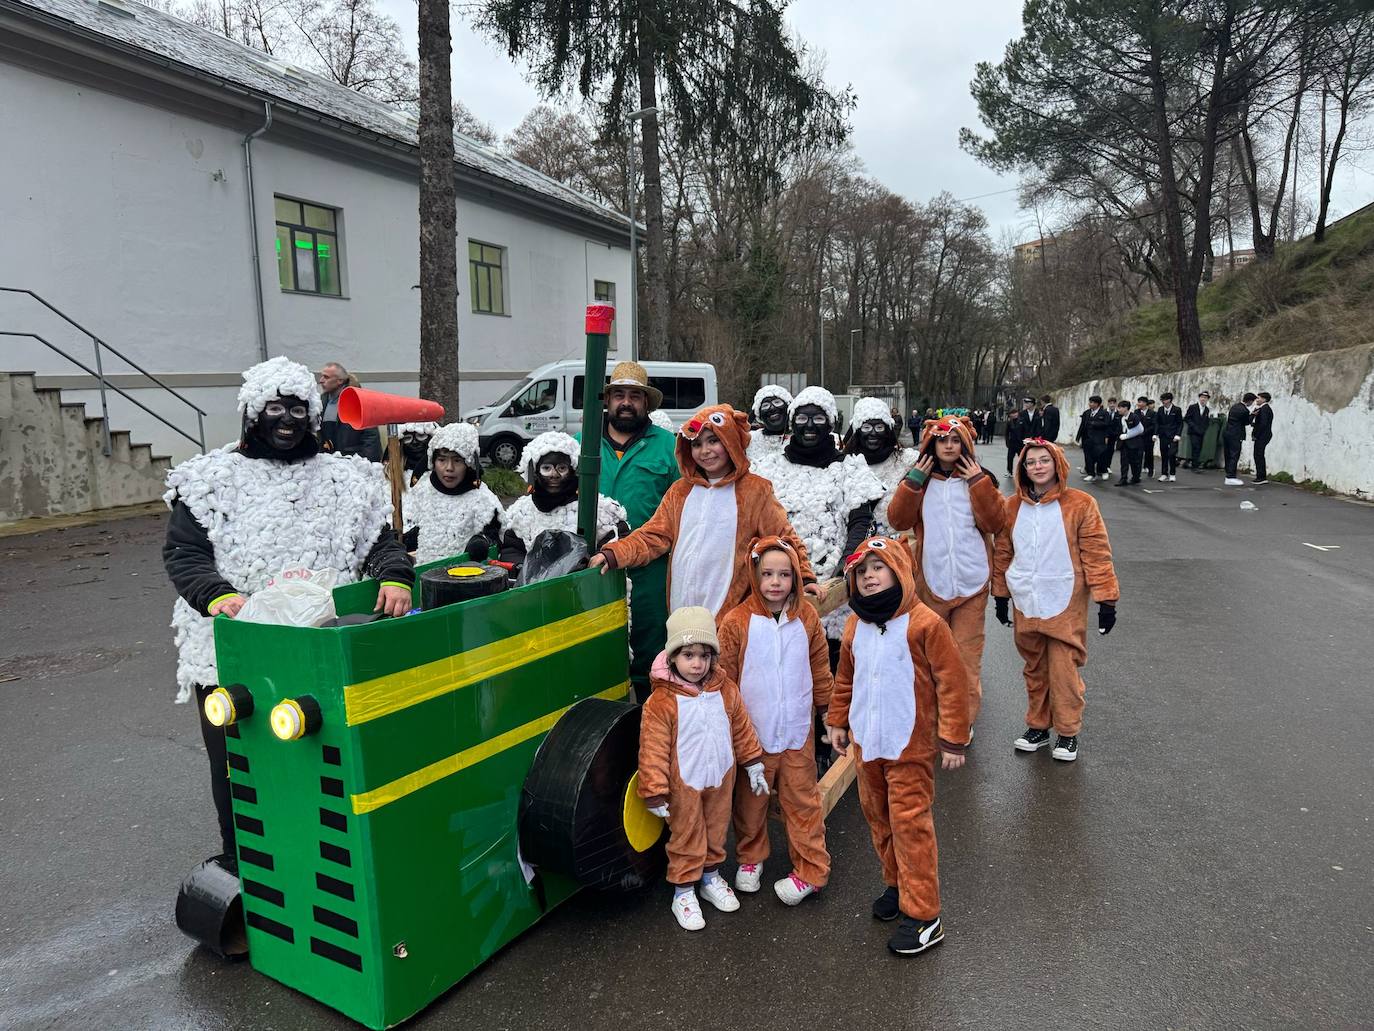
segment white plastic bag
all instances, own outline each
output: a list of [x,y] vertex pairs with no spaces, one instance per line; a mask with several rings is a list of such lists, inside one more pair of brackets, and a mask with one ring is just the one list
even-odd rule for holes
[[332,593],[338,574],[334,569],[315,570],[295,568],[282,571],[271,578],[263,589],[251,595],[236,618],[259,623],[298,626],[319,626],[336,616]]

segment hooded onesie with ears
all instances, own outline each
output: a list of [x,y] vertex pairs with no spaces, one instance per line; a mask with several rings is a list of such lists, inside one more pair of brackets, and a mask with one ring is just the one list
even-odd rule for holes
[[[800,562],[794,548],[776,535],[755,541],[749,551],[754,573],[749,597],[720,620],[721,668],[738,686],[763,750],[764,774],[771,790],[777,790],[794,870],[799,878],[818,887],[827,883],[831,863],[825,845],[824,813],[817,781],[813,712],[828,706],[833,686],[825,636],[814,607],[802,601]],[[733,818],[740,864],[760,864],[771,854],[767,828],[769,796],[755,795],[743,779],[736,784]],[[774,616],[760,591],[758,569],[763,556],[772,550],[787,556],[792,569],[794,589],[781,612]]]
[[670,836],[666,849],[668,857],[667,882],[676,885],[691,885],[719,867],[724,858],[737,767],[759,762],[761,749],[737,687],[716,662],[699,686],[682,679],[672,667],[667,651],[656,657],[651,669],[652,693],[642,708],[637,792],[649,807],[668,804]]
[[[985,615],[991,577],[994,535],[1004,527],[1005,509],[996,478],[985,468],[971,479],[943,472],[937,459],[928,477],[914,467],[897,488],[887,513],[894,530],[911,531],[917,593],[921,601],[950,625],[970,680],[970,725],[981,709],[981,664],[984,647]],[[933,456],[936,439],[956,435],[962,446],[962,453],[977,461],[972,423],[966,417],[947,417],[925,422],[919,450]]]
[[[804,546],[792,529],[767,480],[751,472],[746,452],[750,441],[747,416],[724,404],[701,409],[679,432],[675,453],[683,477],[672,484],[651,519],[628,535],[601,548],[610,568],[637,568],[671,551],[668,581],[669,611],[700,604],[719,618],[748,597],[752,577],[750,543],[757,538],[776,535],[788,541],[798,553],[803,585],[816,582]],[[692,457],[691,441],[708,429],[721,440],[734,467],[716,481],[710,481]]]
[[917,599],[911,555],[904,544],[892,538],[868,538],[851,557],[846,568],[851,598],[858,597],[856,574],[860,562],[872,553],[894,573],[901,598],[885,621],[851,615],[842,641],[840,661],[826,724],[850,730],[851,749],[857,763],[860,800],[883,871],[884,883],[897,888],[901,913],[928,922],[940,913],[937,846],[932,812],[935,762],[938,751],[963,753],[969,739],[967,674],[949,626]]
[[[464,423],[454,423],[434,430],[427,445],[428,473],[407,491],[403,499],[406,546],[415,552],[415,562],[422,564],[464,553],[475,536],[482,535],[491,547],[499,546],[506,521],[505,511],[498,498],[480,479],[477,427]],[[462,458],[466,466],[465,478],[453,488],[445,487],[433,469],[434,457],[438,451],[448,451]]]
[[[1085,664],[1089,600],[1114,604],[1120,596],[1107,531],[1093,496],[1068,486],[1069,465],[1058,446],[1037,438],[1025,442],[1016,464],[1016,494],[1007,499],[1005,525],[995,538],[992,581],[993,597],[1011,597],[1014,613],[1014,642],[1024,661],[1024,674],[1029,700],[1026,723],[1031,729],[1054,729],[1059,735],[1074,736],[1081,730],[1085,688],[1078,671]],[[1020,464],[1027,450],[1037,447],[1046,448],[1054,459],[1057,479],[1044,494],[1036,498]]]

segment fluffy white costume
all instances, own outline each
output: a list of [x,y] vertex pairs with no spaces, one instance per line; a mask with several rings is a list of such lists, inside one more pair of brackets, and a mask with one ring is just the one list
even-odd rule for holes
[[652,424],[675,434],[676,430],[671,419],[666,412],[660,409],[656,409],[649,413],[649,419]]
[[829,418],[833,430],[838,425],[838,408],[832,392],[817,386],[809,386],[800,391],[792,400],[788,408],[789,425],[799,407],[813,405],[821,408]]
[[400,424],[397,428],[398,435],[403,435],[407,433],[414,433],[420,435],[432,435],[439,427],[438,422],[429,421],[425,422],[412,422]]
[[[887,509],[897,486],[917,460],[919,453],[916,449],[898,446],[887,459],[880,463],[868,465],[869,469],[884,489],[883,499],[875,506],[876,535],[893,535],[887,520]],[[855,431],[866,421],[880,421],[893,429],[897,428],[888,405],[875,397],[862,397],[855,404],[850,423]]]
[[[786,434],[768,435],[761,430],[752,431],[746,454],[749,459],[751,471],[771,481],[773,466],[782,460],[782,453],[786,443]],[[768,384],[759,389],[754,396],[751,408],[754,418],[758,419],[760,406],[763,401],[770,398],[779,398],[790,406],[793,400],[792,394],[784,388],[775,384]]]
[[[530,548],[538,534],[546,530],[561,530],[577,533],[578,504],[576,500],[547,512],[540,511],[529,494],[520,498],[506,510],[507,527]],[[574,473],[577,467],[579,446],[571,436],[558,431],[548,431],[534,438],[522,452],[521,470],[528,483],[533,483],[533,469],[547,454],[558,453],[569,454]],[[627,519],[626,511],[620,503],[603,495],[598,495],[597,540],[615,532],[617,524]],[[596,542],[588,542],[589,548],[594,548]]]
[[816,575],[824,579],[832,575],[841,559],[848,529],[847,522],[850,511],[864,504],[880,501],[885,491],[862,458],[855,456],[844,457],[823,469],[791,463],[784,458],[774,467],[772,479],[775,495],[785,510],[792,527],[804,543]]
[[527,444],[522,453],[520,464],[521,475],[530,485],[534,483],[534,466],[545,456],[552,453],[561,453],[569,456],[573,473],[577,471],[580,454],[580,446],[573,437],[560,431],[547,431],[537,436]]
[[[506,513],[497,496],[483,483],[460,495],[450,495],[436,490],[429,477],[425,476],[404,496],[404,514],[406,530],[419,526],[415,558],[417,565],[456,555],[462,552],[471,538],[488,527],[495,518],[503,533],[507,525]],[[500,535],[491,544],[499,545]]]
[[[170,509],[178,499],[185,504],[213,543],[217,570],[238,592],[249,595],[262,588],[269,578],[287,568],[334,569],[340,584],[356,581],[366,558],[388,521],[391,507],[388,490],[372,463],[358,456],[321,455],[290,463],[244,457],[233,448],[222,448],[191,458],[169,471],[164,499]],[[201,617],[184,599],[176,599],[172,621],[178,653],[178,702],[189,700],[192,684],[218,684],[212,618]]]
[[252,367],[243,374],[243,383],[237,397],[237,409],[251,423],[256,421],[268,402],[284,396],[295,396],[307,402],[311,430],[320,429],[323,407],[315,378],[306,367],[283,356],[277,356]]
[[447,450],[457,455],[480,473],[480,467],[477,463],[479,452],[479,435],[477,427],[467,423],[460,422],[441,427],[436,427],[431,433],[427,449],[429,461],[432,468],[435,452],[441,449]]

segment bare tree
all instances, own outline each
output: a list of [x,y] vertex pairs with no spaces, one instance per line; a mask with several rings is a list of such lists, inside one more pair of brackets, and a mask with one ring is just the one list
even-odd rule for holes
[[355,91],[389,103],[413,103],[419,99],[415,63],[407,56],[397,23],[378,10],[372,0],[297,0],[289,15],[312,64],[334,81]]

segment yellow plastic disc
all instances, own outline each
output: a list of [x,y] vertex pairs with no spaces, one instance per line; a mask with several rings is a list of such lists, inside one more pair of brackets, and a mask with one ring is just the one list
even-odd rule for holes
[[303,710],[295,700],[288,699],[281,702],[273,708],[270,717],[271,728],[275,736],[284,741],[290,741],[303,737],[305,730],[305,718]]
[[457,577],[469,577],[482,575],[484,571],[482,568],[470,566],[451,567],[446,571],[449,575]]
[[629,844],[637,852],[645,852],[657,842],[662,833],[665,823],[661,818],[649,812],[637,791],[639,775],[637,770],[628,781],[623,804],[623,824]]
[[208,695],[203,704],[203,710],[208,722],[215,727],[224,727],[234,722],[235,712],[233,701],[229,694],[224,688],[220,687]]

